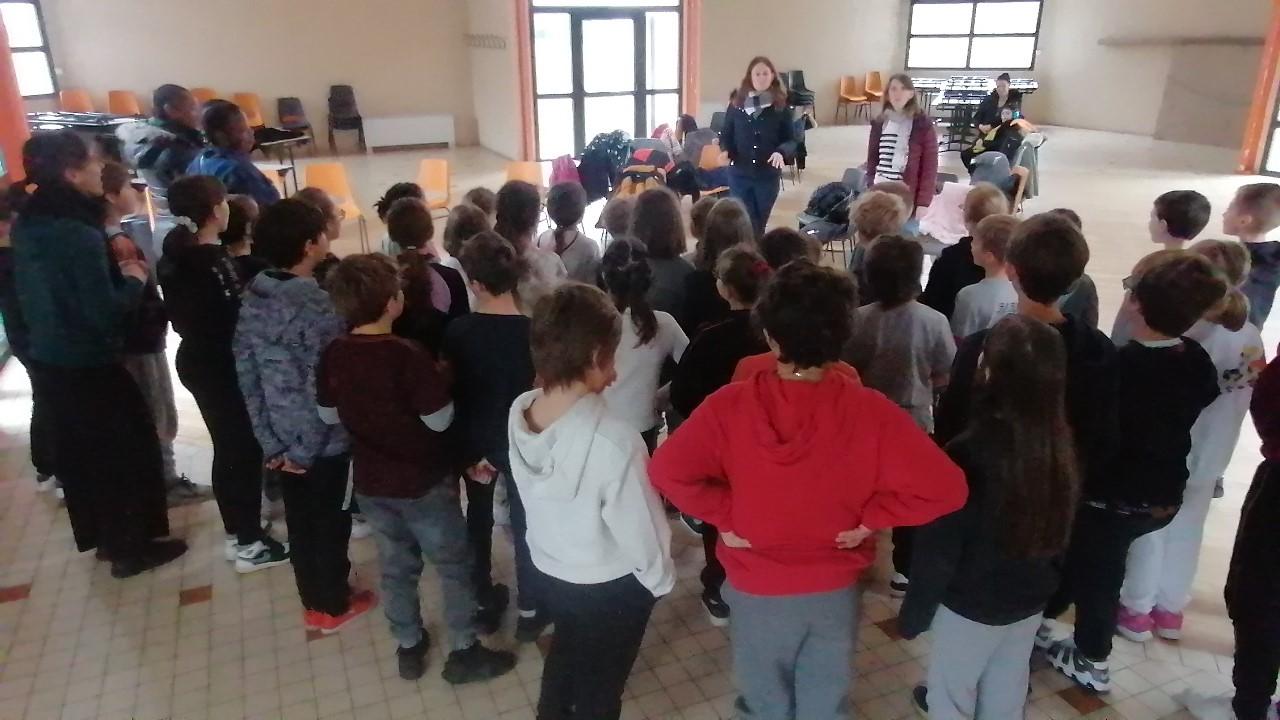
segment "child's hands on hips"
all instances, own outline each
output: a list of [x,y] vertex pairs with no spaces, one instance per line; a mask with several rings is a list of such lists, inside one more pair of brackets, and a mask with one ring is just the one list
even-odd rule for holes
[[727,547],[741,549],[752,547],[751,543],[747,540],[737,535],[731,531],[722,531],[720,534],[720,539]]
[[864,525],[860,525],[858,528],[851,530],[841,532],[836,536],[835,541],[838,548],[847,550],[856,548],[868,537],[872,534],[872,531]]

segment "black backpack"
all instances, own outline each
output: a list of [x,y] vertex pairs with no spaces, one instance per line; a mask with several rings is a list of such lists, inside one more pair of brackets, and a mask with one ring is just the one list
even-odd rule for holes
[[840,182],[831,182],[821,186],[812,194],[804,213],[811,216],[836,224],[843,225],[849,223],[849,208],[854,196],[853,191],[846,185]]

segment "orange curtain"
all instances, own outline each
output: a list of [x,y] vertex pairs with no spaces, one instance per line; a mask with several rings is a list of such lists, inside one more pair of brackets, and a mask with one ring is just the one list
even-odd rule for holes
[[533,76],[533,54],[531,40],[531,13],[529,0],[514,0],[516,9],[516,50],[519,78],[518,86],[520,95],[519,102],[522,120],[521,159],[528,161],[536,159]]
[[1245,174],[1257,174],[1266,160],[1262,156],[1270,129],[1272,115],[1277,101],[1278,70],[1280,70],[1280,0],[1273,0],[1272,14],[1247,121],[1240,159],[1236,171]]
[[6,30],[0,19],[0,150],[3,154],[7,175],[0,180],[8,182],[21,180],[24,176],[21,159],[21,148],[29,134],[23,107],[23,100],[19,90]]
[[683,71],[682,85],[683,89],[682,105],[684,113],[697,117],[700,98],[702,0],[684,0],[682,33]]

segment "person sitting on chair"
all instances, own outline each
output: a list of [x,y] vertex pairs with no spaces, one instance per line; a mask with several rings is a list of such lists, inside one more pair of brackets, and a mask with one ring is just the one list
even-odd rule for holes
[[1014,111],[1014,116],[1019,117],[1022,101],[1022,92],[1011,88],[1011,76],[1007,73],[1001,73],[996,80],[996,88],[981,101],[975,114],[974,121],[980,134],[986,134],[1002,122],[1001,113],[1003,109],[1008,108]]
[[972,173],[975,158],[985,152],[994,151],[1000,152],[1008,157],[1010,164],[1012,164],[1023,138],[1022,129],[1015,124],[1015,110],[1007,105],[999,111],[999,123],[981,134],[970,148],[961,151],[960,156],[965,167]]

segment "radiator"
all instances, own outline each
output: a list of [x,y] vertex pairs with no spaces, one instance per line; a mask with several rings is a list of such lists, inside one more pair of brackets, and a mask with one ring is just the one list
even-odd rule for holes
[[375,148],[406,147],[430,145],[446,145],[450,146],[455,145],[454,116],[445,114],[364,117],[364,125],[367,149],[370,154]]

